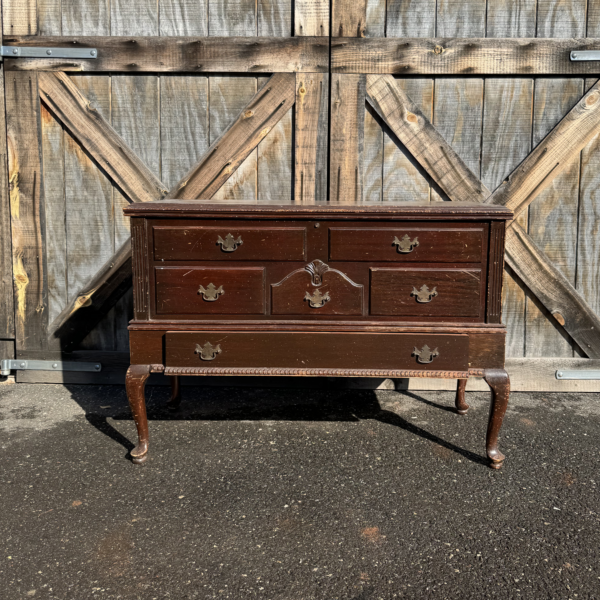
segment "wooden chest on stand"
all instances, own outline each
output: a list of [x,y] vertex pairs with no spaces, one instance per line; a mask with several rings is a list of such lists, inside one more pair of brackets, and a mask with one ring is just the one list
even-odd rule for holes
[[491,466],[499,469],[504,459],[496,443],[509,396],[509,379],[504,369],[505,329],[501,322],[501,306],[505,225],[513,213],[501,206],[444,202],[423,204],[246,204],[204,201],[166,201],[134,204],[124,210],[131,219],[133,258],[134,317],[130,324],[131,364],[127,377],[127,390],[140,441],[131,454],[136,464],[145,461],[148,451],[148,428],[144,396],[144,383],[152,371],[172,376],[172,408],[179,404],[179,375],[242,375],[454,378],[458,380],[456,407],[460,414],[467,413],[464,392],[468,376],[484,376],[493,391],[486,447]]

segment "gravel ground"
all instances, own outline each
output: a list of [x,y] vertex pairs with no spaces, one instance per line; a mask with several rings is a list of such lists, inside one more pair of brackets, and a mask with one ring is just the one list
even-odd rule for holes
[[599,471],[600,399],[596,394],[513,394],[499,445],[508,458],[501,472],[488,469],[483,454],[489,394],[467,393],[471,409],[465,418],[452,412],[453,395],[445,392],[418,392],[220,388],[185,388],[182,408],[174,416],[166,411],[167,388],[147,388],[151,439],[149,462],[137,467],[127,458],[136,434],[123,387],[36,385],[0,385],[0,438],[3,450],[0,477],[0,599],[178,599],[370,600],[398,598],[558,598],[600,598],[600,528]]

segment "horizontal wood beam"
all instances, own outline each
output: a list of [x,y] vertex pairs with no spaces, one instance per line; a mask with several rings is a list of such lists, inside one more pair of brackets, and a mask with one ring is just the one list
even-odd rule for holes
[[570,51],[600,50],[600,39],[592,38],[581,39],[539,38],[332,38],[331,59],[332,73],[353,74],[440,75],[468,76],[519,75],[537,76],[542,75],[566,76],[599,74],[600,70],[598,62],[571,62]]
[[112,127],[90,103],[68,76],[63,73],[40,73],[38,77],[39,93],[41,99],[58,119],[91,155],[109,176],[133,202],[144,202],[159,199],[169,191],[164,185],[129,147],[126,143]]
[[69,71],[100,72],[147,72],[244,73],[305,72],[327,72],[329,68],[329,43],[326,37],[146,37],[20,36],[11,36],[4,39],[5,45],[16,46],[85,48],[96,48],[99,56],[95,59],[69,59],[35,58],[6,59],[6,70]]
[[68,351],[76,347],[110,310],[131,286],[132,282],[132,257],[131,242],[129,238],[115,254],[100,269],[60,314],[50,326],[49,337],[51,341],[58,339],[62,350]]
[[536,147],[495,191],[487,202],[495,204],[504,205],[513,210],[516,219],[542,191],[548,187],[551,183],[598,132],[600,128],[600,81],[598,81],[540,143]]
[[514,223],[507,231],[506,246],[506,261],[513,270],[558,322],[577,343],[589,358],[600,358],[600,320],[579,293],[566,278],[552,263],[518,224]]
[[296,91],[296,76],[290,73],[275,73],[261,88],[226,131],[215,141],[200,160],[168,194],[168,199],[210,199],[236,170],[294,104]]
[[367,80],[367,100],[417,161],[448,196],[452,200],[484,202],[491,193],[470,170],[432,124],[422,113],[419,108],[400,87],[391,75],[368,75]]

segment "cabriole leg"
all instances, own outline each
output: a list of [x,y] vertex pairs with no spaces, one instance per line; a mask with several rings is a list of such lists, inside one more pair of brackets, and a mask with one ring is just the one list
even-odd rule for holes
[[490,467],[496,469],[501,468],[505,457],[498,449],[498,439],[499,433],[508,404],[510,391],[510,381],[506,370],[496,369],[485,370],[485,379],[492,391],[492,396],[487,434],[486,447],[487,455],[491,462]]
[[465,400],[465,392],[468,379],[459,379],[457,385],[457,390],[455,402],[455,406],[457,411],[459,415],[464,415],[468,412],[469,406]]
[[132,414],[137,428],[138,436],[138,445],[131,451],[131,455],[135,464],[140,464],[146,461],[147,457],[149,436],[148,431],[148,425],[145,400],[145,384],[150,372],[150,365],[131,365],[128,370],[126,378],[126,386],[127,394]]
[[179,376],[170,376],[171,390],[171,396],[168,402],[168,409],[173,411],[177,409],[180,405],[181,401],[180,384],[180,380]]

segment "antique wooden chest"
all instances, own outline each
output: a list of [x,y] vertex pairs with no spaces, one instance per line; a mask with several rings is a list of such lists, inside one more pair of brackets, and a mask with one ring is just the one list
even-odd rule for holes
[[131,454],[136,464],[145,461],[148,451],[148,428],[144,396],[144,383],[152,371],[172,376],[173,394],[169,406],[178,407],[180,375],[244,375],[457,378],[456,408],[459,414],[467,413],[464,392],[468,376],[483,376],[493,390],[486,449],[492,468],[500,468],[505,457],[498,450],[498,435],[509,397],[509,379],[504,369],[505,329],[501,322],[502,281],[505,227],[513,213],[501,206],[444,202],[423,204],[242,204],[204,201],[135,203],[124,210],[131,219],[133,266],[134,318],[130,324],[131,365],[127,377],[127,390],[140,441]]

